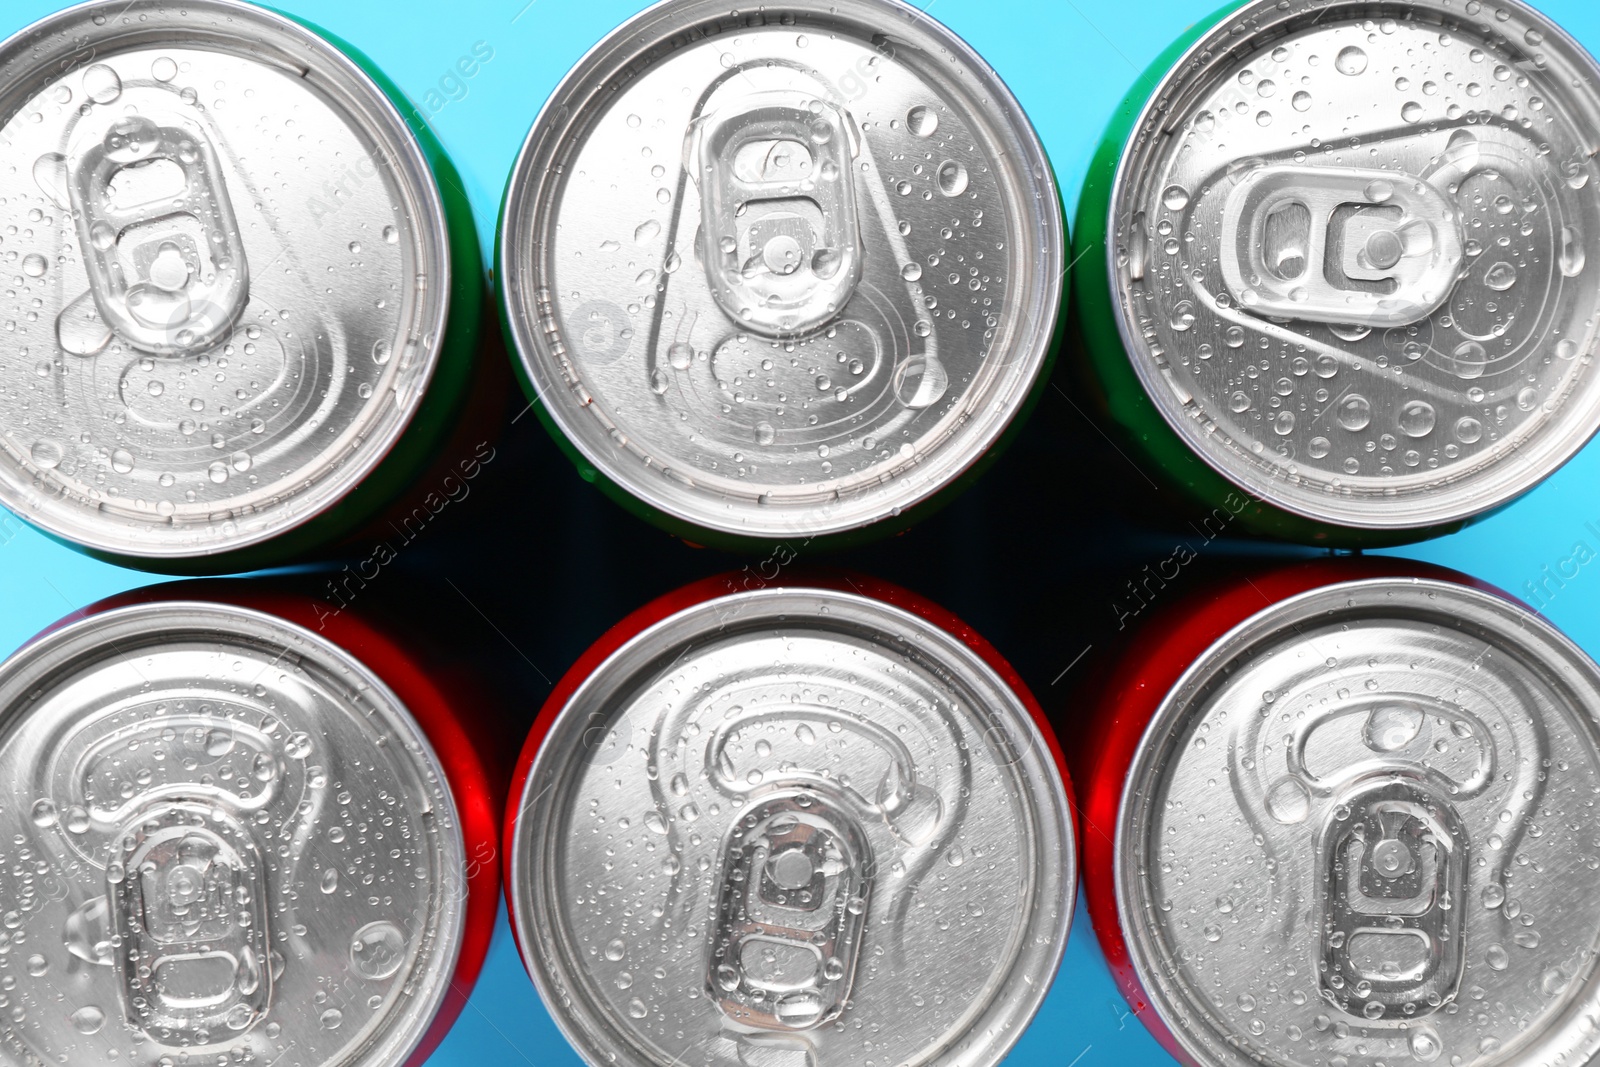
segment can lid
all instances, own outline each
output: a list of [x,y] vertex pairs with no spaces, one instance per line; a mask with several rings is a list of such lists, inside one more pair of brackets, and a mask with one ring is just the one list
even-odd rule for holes
[[1244,622],[1202,654],[1160,705],[1129,771],[1117,828],[1117,905],[1137,977],[1162,1020],[1195,1062],[1206,1067],[1422,1061],[1488,1065],[1590,1061],[1600,1050],[1600,979],[1594,968],[1600,909],[1591,892],[1600,859],[1600,819],[1593,806],[1600,783],[1600,668],[1543,620],[1498,595],[1435,580],[1375,579],[1327,586],[1278,603]]
[[867,1057],[885,1063],[990,1065],[999,1061],[1031,1020],[1059,963],[1072,913],[1076,869],[1067,796],[1049,748],[1020,698],[962,641],[916,616],[863,596],[820,589],[769,589],[707,601],[665,619],[623,645],[582,682],[554,720],[525,782],[510,839],[510,893],[515,927],[531,974],[560,1027],[589,1063],[630,1065],[684,1063],[854,1064]]
[[465,852],[453,799],[429,744],[395,696],[359,663],[316,636],[261,613],[211,604],[173,602],[118,609],[70,625],[35,642],[0,666],[0,812],[9,877],[0,881],[0,969],[11,1005],[0,1048],[18,1062],[123,1062],[154,1067],[188,1058],[269,1063],[288,1052],[309,1067],[398,1067],[414,1051],[448,992],[463,929]]
[[1313,520],[1357,528],[1407,529],[1459,521],[1507,502],[1557,469],[1600,428],[1600,385],[1593,361],[1600,344],[1600,160],[1600,66],[1564,32],[1518,0],[1490,3],[1420,0],[1388,10],[1352,0],[1259,0],[1244,5],[1201,37],[1156,86],[1124,151],[1112,192],[1106,254],[1122,337],[1139,378],[1167,422],[1209,465],[1268,503]]
[[1015,418],[1045,366],[1061,299],[1064,231],[1057,191],[1041,146],[1014,98],[983,60],[950,31],[899,0],[802,0],[739,12],[716,0],[670,0],[641,13],[604,40],[571,72],[538,118],[515,168],[503,211],[500,268],[511,334],[546,415],[600,473],[670,519],[736,537],[800,537],[856,530],[927,500],[972,466]]
[[0,392],[0,502],[54,535],[109,553],[155,560],[202,556],[253,545],[314,520],[366,478],[409,424],[438,360],[450,289],[443,208],[426,159],[396,107],[357,64],[315,33],[282,16],[233,0],[109,0],[78,6],[35,24],[0,45],[0,144],[17,165],[0,183],[0,214],[11,283],[0,307],[9,330],[0,350],[7,385]]

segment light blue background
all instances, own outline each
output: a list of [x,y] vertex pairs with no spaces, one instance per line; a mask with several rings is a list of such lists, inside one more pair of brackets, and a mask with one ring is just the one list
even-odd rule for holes
[[[431,120],[464,176],[487,252],[506,174],[537,110],[563,73],[596,41],[640,7],[637,0],[278,0],[276,6],[316,22],[363,49],[418,103],[445,101]],[[1001,73],[1032,117],[1056,166],[1069,210],[1075,206],[1087,161],[1114,106],[1134,78],[1173,38],[1216,5],[1210,0],[934,0],[926,7],[970,42]],[[1461,534],[1405,550],[1401,554],[1455,567],[1521,595],[1572,558],[1578,541],[1600,552],[1600,444],[1595,444],[1524,501]],[[1065,964],[1044,1009],[1008,1061],[1017,1067],[1128,1067],[1171,1063],[1127,1011],[1112,983],[1081,910]],[[539,1067],[574,1067],[581,1062],[563,1041],[528,983],[503,919],[473,1001],[430,1065],[533,1064]],[[8,652],[61,616],[105,595],[146,583],[144,576],[88,560],[49,541],[0,511],[0,653]],[[1585,567],[1544,596],[1547,615],[1592,654],[1600,653],[1600,567]],[[1600,50],[1600,5],[1593,0],[1544,0],[1540,6],[1592,51]],[[9,33],[61,6],[46,0],[3,0],[0,33]],[[480,41],[494,51],[470,81],[450,83],[455,64]]]

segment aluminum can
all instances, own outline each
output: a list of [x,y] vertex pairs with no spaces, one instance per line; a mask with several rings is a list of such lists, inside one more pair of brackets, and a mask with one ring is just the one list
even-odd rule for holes
[[9,1006],[0,1031],[0,1058],[17,1063],[269,1063],[290,1059],[307,1067],[420,1067],[463,1007],[487,950],[497,909],[499,805],[502,801],[453,690],[422,668],[410,649],[349,611],[330,616],[305,596],[260,591],[247,583],[190,584],[109,600],[58,624],[0,665],[0,817],[5,823],[0,979]]
[[506,818],[507,894],[522,955],[547,1007],[578,1052],[591,1064],[994,1064],[1027,1027],[1059,964],[1073,910],[1077,867],[1068,784],[1053,737],[1028,691],[989,645],[945,612],[905,592],[863,577],[822,578],[727,595],[725,579],[711,579],[660,599],[622,622],[586,653],[555,688],[525,747]]
[[1451,572],[1402,560],[1331,559],[1230,578],[1143,626],[1101,688],[1083,751],[1095,753],[1085,769],[1085,893],[1097,933],[1133,1011],[1182,1063],[1212,1067],[1401,1063],[1496,1065],[1594,1061],[1600,1034],[1590,1023],[1600,992],[1593,961],[1600,906],[1593,892],[1600,827],[1592,802],[1600,781],[1600,667],[1553,627],[1507,595]]
[[1570,36],[1525,4],[1421,0],[1379,5],[1341,0],[1254,0],[1208,19],[1172,46],[1128,93],[1091,165],[1076,232],[1088,263],[1075,280],[1088,375],[1112,417],[1138,445],[1142,460],[1209,509],[1233,493],[1251,502],[1239,516],[1248,528],[1294,540],[1357,547],[1416,540],[1453,530],[1530,490],[1579,450],[1600,424],[1600,385],[1594,363],[1600,319],[1600,205],[1599,201],[1600,67]]
[[287,562],[348,537],[376,518],[436,459],[469,397],[483,309],[483,270],[462,184],[419,115],[378,70],[355,50],[285,16],[233,0],[111,0],[80,5],[40,21],[0,45],[0,145],[15,165],[0,185],[10,284],[0,302],[4,383],[0,388],[0,502],[50,535],[120,564],[175,573],[219,573]]
[[667,0],[633,18],[595,47],[561,83],[533,126],[506,190],[495,260],[508,341],[539,416],[582,473],[627,507],[692,542],[739,548],[816,539],[823,545],[901,529],[970,480],[1032,406],[1053,351],[1065,272],[1064,227],[1057,189],[1039,140],[1000,77],[952,32],[900,0],[802,0],[735,11],[714,0]]

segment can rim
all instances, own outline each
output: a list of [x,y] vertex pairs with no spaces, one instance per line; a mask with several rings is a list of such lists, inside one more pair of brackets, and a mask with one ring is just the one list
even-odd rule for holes
[[[266,643],[279,640],[288,652],[292,642],[323,657],[322,665],[337,668],[360,682],[362,691],[392,726],[410,733],[409,744],[398,747],[423,759],[414,769],[446,783],[445,766],[418,722],[392,689],[363,663],[336,644],[302,626],[263,611],[209,601],[178,599],[117,606],[101,613],[75,618],[34,638],[0,664],[0,740],[30,709],[21,702],[4,702],[7,688],[24,693],[59,673],[105,659],[105,650],[124,658],[128,653],[100,633],[110,624],[139,634],[142,648],[161,640],[156,625],[164,619],[207,619],[209,626],[191,623],[175,628],[180,632]],[[422,994],[408,1001],[427,1010],[396,1012],[390,1016],[406,1025],[388,1029],[389,1038],[374,1056],[367,1052],[362,1067],[402,1067],[428,1036],[434,1020],[447,1001],[466,935],[465,895],[438,893],[433,913],[442,919],[433,941],[444,946]],[[440,873],[447,878],[452,870],[465,868],[465,847],[458,806],[447,784],[432,799],[447,811],[452,833],[437,835],[451,855],[441,855]]]
[[[982,651],[936,620],[866,594],[815,584],[794,583],[683,602],[694,586],[666,595],[667,612],[639,609],[649,622],[612,644],[613,630],[596,644],[612,646],[596,664],[581,658],[575,668],[589,666],[588,673],[569,687],[564,677],[555,692],[565,690],[560,708],[546,707],[535,724],[513,788],[506,828],[505,887],[511,926],[524,966],[561,1033],[586,1062],[601,1067],[619,1062],[619,1053],[596,1051],[594,1034],[615,1032],[580,996],[564,997],[569,983],[558,973],[564,959],[549,960],[537,949],[547,941],[535,918],[535,883],[542,877],[534,850],[536,831],[549,830],[548,806],[538,803],[548,787],[535,791],[551,762],[559,760],[550,741],[572,709],[587,701],[603,707],[607,698],[661,662],[664,654],[712,637],[763,631],[763,625],[810,616],[795,607],[823,600],[911,629],[932,640],[918,650],[936,645],[940,665],[958,661],[977,676],[963,684],[984,687],[1009,700],[1014,719],[1029,732],[1029,746],[1015,765],[1020,766],[1032,755],[1046,777],[1048,802],[1035,807],[1036,825],[1054,830],[1056,851],[1064,858],[1060,873],[1061,902],[1047,952],[1047,969],[1025,987],[1027,995],[987,1063],[997,1063],[1015,1044],[1037,1013],[1060,968],[1074,913],[1078,883],[1078,854],[1067,776],[1053,736],[1046,735],[1025,691],[1017,691]],[[647,1063],[624,1036],[621,1062],[637,1067]],[[557,770],[551,785],[569,780]]]
[[[394,171],[404,179],[401,189],[415,195],[418,265],[437,278],[413,319],[438,322],[431,344],[423,346],[408,411],[398,411],[382,436],[363,436],[364,454],[358,461],[349,456],[350,432],[320,454],[324,457],[337,448],[336,478],[320,494],[323,499],[315,508],[298,510],[289,521],[199,547],[185,544],[131,544],[102,534],[91,522],[74,531],[62,523],[51,522],[20,499],[5,505],[48,534],[95,551],[152,562],[207,558],[259,546],[322,518],[343,502],[386,459],[412,424],[441,360],[452,299],[453,273],[443,198],[424,151],[396,103],[359,63],[321,33],[273,9],[242,0],[188,0],[185,14],[209,9],[256,23],[254,30],[279,34],[275,41],[259,35],[248,40],[259,49],[274,43],[296,46],[324,64],[304,72],[338,73],[336,83],[365,95],[365,110],[360,116],[341,107],[329,108],[395,161]],[[167,7],[158,0],[83,0],[25,26],[0,41],[0,61],[32,40],[67,29],[98,9],[114,9],[118,18],[144,6],[164,14]],[[371,131],[353,120],[367,117],[382,118],[386,128]],[[254,62],[270,61],[270,56],[248,55],[242,50],[233,55]],[[157,30],[144,22],[138,32],[148,35]],[[283,508],[293,497],[272,506]],[[11,119],[0,115],[0,125]]]
[[[1500,638],[1512,633],[1537,646],[1526,658],[1540,660],[1548,665],[1553,682],[1571,688],[1570,673],[1584,674],[1600,708],[1600,665],[1543,617],[1499,592],[1438,578],[1388,576],[1331,582],[1285,597],[1246,617],[1217,638],[1180,675],[1159,702],[1141,736],[1121,788],[1114,838],[1113,884],[1117,918],[1129,962],[1149,1004],[1184,1056],[1202,1067],[1258,1067],[1275,1062],[1252,1057],[1228,1039],[1227,1033],[1210,1028],[1203,1013],[1194,1009],[1162,966],[1156,936],[1143,920],[1139,865],[1145,849],[1139,835],[1147,829],[1148,785],[1156,779],[1173,740],[1194,709],[1190,700],[1207,680],[1308,617],[1327,615],[1327,600],[1346,602],[1363,594],[1389,594],[1385,600],[1361,607],[1406,611],[1393,597],[1396,592],[1431,601],[1458,598],[1454,611],[1425,603],[1408,611],[1415,616],[1431,615],[1496,628]],[[1196,1037],[1197,1026],[1218,1039],[1207,1044]],[[1359,612],[1360,607],[1347,606],[1343,613]],[[1591,982],[1600,992],[1600,981],[1591,976]]]
[[[657,24],[686,10],[727,17],[727,9],[713,0],[656,0],[591,46],[556,85],[540,109],[512,165],[498,221],[500,237],[495,265],[500,306],[514,352],[543,416],[596,472],[634,497],[650,511],[723,536],[759,538],[800,534],[823,538],[859,530],[928,502],[974,467],[1013,424],[1047,363],[1056,338],[1052,324],[1063,314],[1066,228],[1058,186],[1040,137],[1022,107],[1000,75],[958,34],[905,0],[847,0],[847,5],[815,3],[816,10],[837,13],[841,6],[857,6],[869,14],[903,19],[939,41],[989,95],[997,126],[1021,151],[1022,188],[1032,188],[1043,215],[1035,221],[1043,232],[1039,274],[1045,315],[1018,315],[1019,326],[1032,334],[1014,364],[1028,368],[1013,396],[993,399],[983,407],[1005,404],[1006,416],[990,426],[980,448],[969,444],[943,476],[895,479],[915,490],[900,500],[886,499],[863,515],[832,518],[827,504],[811,505],[804,514],[760,524],[738,521],[739,514],[759,519],[758,504],[730,518],[723,507],[684,507],[607,452],[594,446],[579,430],[583,424],[561,405],[544,400],[570,391],[568,384],[548,374],[549,354],[540,348],[542,338],[525,273],[540,273],[537,262],[525,271],[510,235],[536,232],[548,169],[538,166],[539,156],[566,141],[575,117],[595,108],[594,93],[578,92],[598,75],[626,65],[621,46],[632,39],[637,50],[663,41]],[[791,0],[790,6],[811,5],[814,0]],[[818,498],[838,499],[819,489]],[[863,487],[857,496],[874,491]]]
[[[1141,336],[1120,293],[1114,224],[1118,205],[1131,183],[1128,150],[1138,132],[1149,124],[1163,97],[1184,70],[1205,51],[1233,52],[1240,46],[1228,44],[1241,22],[1273,4],[1274,0],[1246,0],[1206,30],[1183,51],[1153,85],[1130,129],[1129,140],[1119,153],[1107,203],[1104,268],[1110,281],[1113,315],[1126,357],[1151,403],[1171,431],[1182,441],[1192,454],[1233,485],[1274,508],[1306,520],[1348,528],[1398,532],[1419,531],[1482,516],[1530,491],[1574,457],[1600,430],[1600,400],[1593,404],[1589,424],[1567,429],[1565,446],[1559,440],[1543,446],[1544,466],[1537,470],[1528,469],[1519,477],[1501,477],[1495,495],[1483,503],[1418,508],[1402,514],[1380,508],[1359,516],[1313,505],[1310,500],[1291,499],[1272,491],[1283,484],[1283,478],[1262,474],[1248,481],[1190,432],[1190,426],[1163,400],[1170,391],[1143,353]],[[1586,68],[1592,82],[1600,85],[1600,62],[1563,28],[1524,0],[1496,0],[1526,19],[1537,20],[1547,44],[1560,46],[1579,67]],[[1395,0],[1380,0],[1376,5],[1357,0],[1334,0],[1316,16],[1319,22],[1331,7],[1348,6],[1373,19],[1385,8],[1415,8]],[[1494,466],[1502,466],[1525,453],[1521,448],[1501,454]],[[1291,18],[1302,18],[1306,12],[1298,11]]]

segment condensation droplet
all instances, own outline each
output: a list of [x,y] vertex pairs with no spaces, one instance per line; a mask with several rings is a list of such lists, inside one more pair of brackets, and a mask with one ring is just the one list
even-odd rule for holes
[[1350,393],[1340,403],[1336,418],[1340,426],[1349,431],[1360,431],[1371,423],[1371,404],[1362,394]]
[[1364,50],[1354,45],[1343,48],[1337,55],[1335,61],[1335,67],[1340,73],[1350,76],[1360,75],[1368,68],[1368,57]]
[[103,64],[95,64],[86,69],[83,76],[82,83],[85,94],[94,103],[104,105],[115,102],[120,96],[122,91],[122,82],[115,70]]

